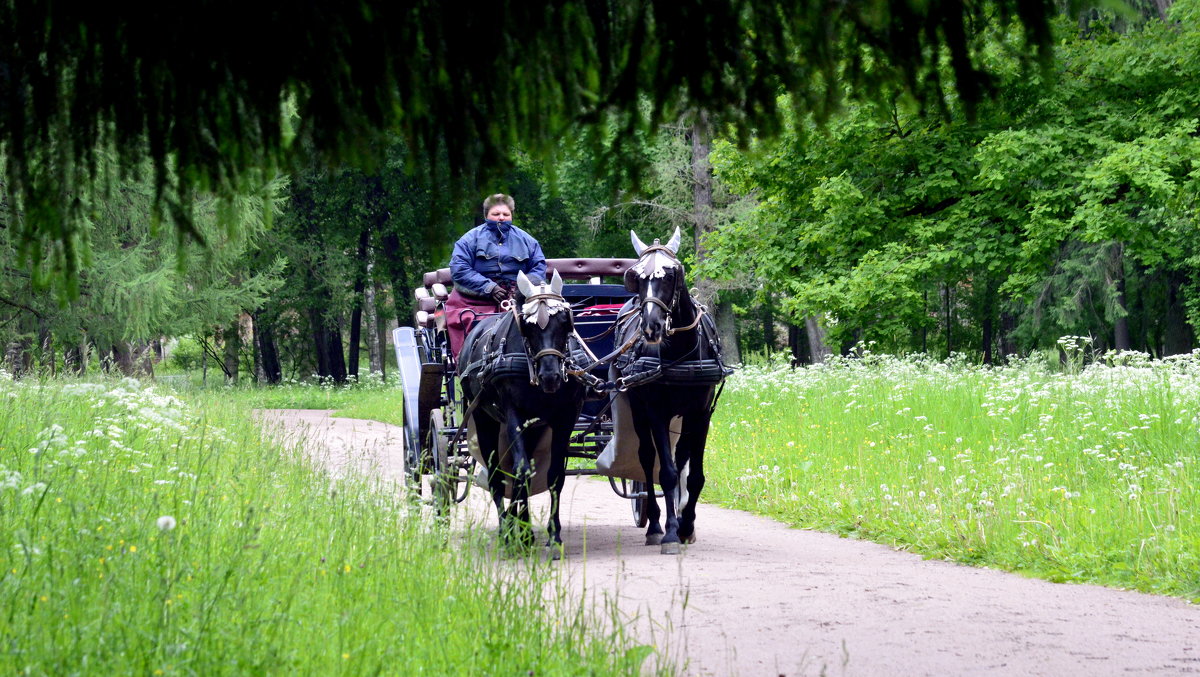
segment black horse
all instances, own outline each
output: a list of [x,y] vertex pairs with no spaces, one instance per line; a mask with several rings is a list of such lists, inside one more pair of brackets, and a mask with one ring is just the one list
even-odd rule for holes
[[[630,231],[639,261],[625,272],[626,289],[637,294],[621,312],[625,319],[618,324],[620,345],[632,345],[614,364],[613,371],[629,384],[628,394],[633,423],[639,442],[639,460],[646,476],[649,524],[646,535],[646,545],[661,544],[662,554],[678,554],[681,543],[695,543],[695,507],[704,484],[704,454],[711,418],[722,382],[729,371],[723,365],[714,323],[685,288],[684,269],[676,255],[681,240],[678,228],[667,244],[645,245]],[[666,532],[659,523],[661,514],[653,491],[655,460],[666,505]],[[677,517],[676,494],[681,469],[687,466],[687,496],[681,514]],[[671,451],[671,422],[677,417],[681,420],[673,457]]]
[[[562,298],[562,281],[556,270],[549,284],[534,285],[523,273],[519,273],[516,296],[510,311],[483,319],[467,336],[458,359],[458,369],[463,385],[464,403],[477,409],[472,417],[477,441],[487,469],[489,488],[500,516],[502,538],[528,545],[532,540],[528,501],[536,470],[531,455],[548,427],[551,435],[549,464],[545,476],[551,499],[548,547],[562,546],[558,503],[565,480],[565,463],[570,438],[585,396],[584,385],[567,375],[568,341],[574,329],[570,305]],[[503,506],[507,488],[510,499],[508,510]]]

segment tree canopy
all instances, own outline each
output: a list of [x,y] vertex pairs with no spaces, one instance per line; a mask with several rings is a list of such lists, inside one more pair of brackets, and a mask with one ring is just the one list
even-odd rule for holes
[[[1024,66],[1036,62],[1050,43],[1051,0],[936,1],[744,0],[561,0],[543,3],[499,2],[483,13],[465,2],[422,0],[410,3],[273,2],[241,3],[208,1],[116,11],[100,4],[6,1],[0,9],[0,145],[9,204],[18,214],[20,253],[32,261],[36,278],[55,273],[72,279],[79,266],[86,202],[79,194],[95,186],[101,167],[96,154],[116,150],[122,174],[137,174],[148,161],[159,215],[174,221],[181,236],[203,237],[191,218],[192,194],[203,190],[229,195],[310,153],[325,161],[377,162],[388,145],[384,135],[395,134],[412,149],[411,165],[427,167],[443,156],[446,175],[461,179],[504,168],[515,142],[536,154],[551,152],[577,124],[593,139],[617,129],[642,130],[676,115],[681,107],[701,107],[742,130],[768,134],[779,129],[778,93],[786,90],[795,109],[824,118],[848,94],[903,91],[920,103],[941,107],[949,92],[969,108],[985,97],[994,80],[982,64],[983,34],[991,27],[1016,25],[1006,46]],[[296,111],[294,127],[284,110]]]
[[[784,297],[782,308],[796,320],[818,314],[831,321],[830,336],[845,347],[860,339],[878,341],[885,350],[978,351],[989,358],[998,344],[1001,355],[1052,346],[1064,334],[1092,335],[1094,349],[1133,349],[1165,356],[1190,350],[1200,321],[1196,249],[1200,150],[1195,112],[1200,96],[1194,84],[1200,72],[1200,1],[1179,0],[1166,17],[1120,33],[1101,20],[1085,27],[1063,22],[1050,74],[1055,86],[1012,78],[1001,82],[1000,95],[980,107],[973,123],[961,115],[940,120],[877,104],[855,105],[818,135],[808,119],[749,154],[725,143],[716,154],[717,173],[737,190],[760,200],[754,215],[715,234],[709,274],[748,269]],[[1014,71],[997,58],[995,72]]]

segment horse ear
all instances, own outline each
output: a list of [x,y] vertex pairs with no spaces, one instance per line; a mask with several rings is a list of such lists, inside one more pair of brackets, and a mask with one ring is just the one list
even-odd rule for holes
[[681,242],[681,231],[679,226],[677,226],[671,238],[665,247],[674,254],[677,253]]
[[518,271],[517,286],[522,295],[529,296],[533,294],[532,284],[528,277],[527,277],[523,271]]
[[554,269],[551,280],[551,291],[555,294],[560,296],[563,288],[563,281],[557,269]]
[[638,257],[640,257],[645,249],[646,249],[646,245],[640,240],[633,230],[631,230],[630,233],[633,246]]

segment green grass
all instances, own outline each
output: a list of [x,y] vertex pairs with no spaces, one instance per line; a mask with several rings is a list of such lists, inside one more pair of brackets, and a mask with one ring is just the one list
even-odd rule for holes
[[868,355],[861,359],[837,359],[824,366],[802,369],[749,367],[730,379],[715,417],[708,445],[704,499],[774,517],[792,524],[871,539],[930,556],[1008,569],[1057,581],[1085,581],[1200,599],[1200,519],[1200,467],[1200,355],[1155,362],[1134,355],[1123,358],[1129,364],[1059,370],[1035,361],[997,369]]
[[570,610],[580,606],[556,585],[553,568],[531,560],[496,559],[493,532],[448,537],[444,529],[425,520],[391,487],[370,486],[356,479],[335,481],[311,466],[299,452],[282,448],[263,436],[240,399],[217,392],[192,394],[199,407],[134,382],[14,382],[0,376],[0,599],[0,672],[7,674],[630,674],[650,650],[633,645],[616,624]]
[[245,409],[309,409],[336,410],[334,416],[375,420],[398,425],[403,425],[403,397],[396,375],[388,382],[381,381],[377,375],[368,376],[360,382],[351,382],[344,385],[291,381],[276,385],[263,385],[248,383],[228,386],[218,381],[202,387],[194,374],[168,376],[163,379],[164,385],[188,396],[232,402]]

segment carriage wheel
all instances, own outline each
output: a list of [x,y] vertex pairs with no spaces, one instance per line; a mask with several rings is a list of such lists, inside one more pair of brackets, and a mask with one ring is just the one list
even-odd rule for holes
[[443,417],[441,409],[435,409],[430,412],[429,431],[429,446],[433,468],[432,487],[432,497],[436,513],[440,516],[445,515],[452,499],[452,484],[454,480],[449,467],[449,444],[443,433]]
[[631,500],[634,525],[638,528],[643,528],[647,526],[648,522],[648,509],[647,486],[644,482],[633,480],[631,486],[631,493],[633,497]]

